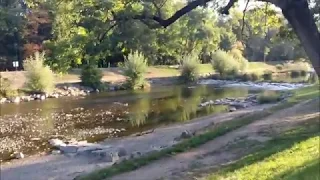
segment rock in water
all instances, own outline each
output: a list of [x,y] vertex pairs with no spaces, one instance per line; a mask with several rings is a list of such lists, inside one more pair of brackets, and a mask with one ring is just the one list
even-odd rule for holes
[[50,139],[49,142],[52,146],[57,147],[66,146],[66,145],[62,140],[58,139]]
[[235,107],[229,107],[229,112],[233,112],[237,110]]
[[20,153],[16,153],[15,156],[16,159],[23,159],[25,157],[23,153],[19,152]]

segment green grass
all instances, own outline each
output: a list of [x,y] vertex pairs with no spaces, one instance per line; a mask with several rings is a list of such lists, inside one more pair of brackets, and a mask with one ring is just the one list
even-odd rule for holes
[[[134,170],[146,165],[156,160],[158,160],[164,157],[187,151],[191,149],[199,146],[207,142],[234,130],[249,124],[255,121],[270,115],[275,112],[292,106],[301,101],[313,98],[318,97],[319,91],[318,87],[313,86],[293,91],[294,95],[285,103],[280,104],[269,109],[264,111],[258,112],[245,116],[241,118],[236,118],[232,120],[216,125],[215,128],[203,134],[195,136],[176,145],[172,147],[156,152],[150,154],[142,157],[130,160],[124,161],[111,167],[99,170],[91,173],[87,175],[78,177],[77,180],[100,180],[108,178],[118,174]],[[266,154],[273,152],[278,152],[279,148],[281,149],[282,146],[276,146],[270,149]],[[281,142],[284,146],[286,141]]]
[[281,94],[277,92],[271,91],[266,91],[258,95],[258,101],[260,104],[275,103],[279,101],[280,99]]
[[317,118],[308,120],[308,122],[298,129],[292,130],[268,142],[254,153],[247,156],[234,163],[227,166],[207,177],[203,178],[203,180],[223,180],[227,179],[244,180],[268,180],[277,179],[290,180],[294,179],[299,180],[310,180],[319,179],[319,143],[320,139],[319,134],[319,125],[318,127],[319,120]]

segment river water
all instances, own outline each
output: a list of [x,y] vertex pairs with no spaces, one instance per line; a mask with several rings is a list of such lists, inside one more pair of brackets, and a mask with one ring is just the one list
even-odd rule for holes
[[179,122],[187,121],[193,118],[226,111],[226,106],[211,106],[199,108],[201,102],[229,97],[242,97],[262,91],[260,90],[251,91],[248,87],[229,87],[221,88],[210,85],[200,85],[192,87],[182,86],[173,86],[159,87],[146,91],[133,92],[131,91],[123,91],[95,94],[84,97],[68,97],[56,99],[49,99],[45,101],[36,101],[17,104],[6,104],[0,105],[0,149],[1,161],[5,161],[10,159],[13,152],[22,152],[28,155],[44,152],[48,152],[50,148],[47,141],[51,138],[61,138],[65,140],[87,140],[90,142],[97,142],[107,138],[127,136],[136,133],[152,129],[156,127],[168,125]]

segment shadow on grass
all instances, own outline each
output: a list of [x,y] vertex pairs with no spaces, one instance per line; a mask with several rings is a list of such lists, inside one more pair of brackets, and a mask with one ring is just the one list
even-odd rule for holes
[[[272,140],[262,146],[256,150],[256,153],[251,154],[239,160],[232,164],[228,165],[217,172],[217,175],[231,173],[235,171],[239,170],[245,167],[259,162],[265,159],[270,157],[275,154],[286,150],[292,148],[293,146],[310,138],[319,136],[320,134],[319,120],[317,116],[317,118],[313,118],[309,120],[298,128],[288,131],[278,136]],[[213,177],[205,178],[208,180],[212,180],[216,179],[214,175]],[[281,177],[287,176],[283,174]],[[314,168],[313,166],[309,168]],[[290,174],[290,172],[287,173]]]
[[320,160],[319,158],[308,162],[301,166],[300,168],[289,171],[282,174],[275,178],[275,179],[290,180],[320,180]]

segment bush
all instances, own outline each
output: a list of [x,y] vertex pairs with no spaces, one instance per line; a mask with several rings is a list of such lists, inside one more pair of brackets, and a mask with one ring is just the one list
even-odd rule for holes
[[187,55],[183,57],[182,58],[181,74],[181,78],[186,82],[193,82],[197,80],[198,80],[199,76],[199,68],[200,62],[198,58],[198,54],[193,52],[193,53]]
[[217,50],[212,56],[212,60],[211,62],[214,69],[215,70],[222,76],[230,75],[231,74],[238,73],[240,69],[239,70],[239,66],[236,60],[235,60],[233,56],[232,56],[226,52],[221,50]]
[[277,102],[281,100],[280,95],[280,94],[274,91],[266,91],[264,92],[258,96],[258,101],[260,104],[273,103]]
[[270,71],[265,71],[263,75],[262,76],[263,80],[268,81],[268,80],[272,80],[272,72]]
[[259,75],[255,73],[251,73],[250,75],[251,77],[251,81],[258,81],[259,79]]
[[130,53],[126,58],[124,64],[124,73],[127,77],[127,84],[128,88],[133,89],[139,89],[147,87],[148,84],[145,79],[145,74],[147,71],[147,66],[148,68],[147,61],[147,60],[143,54],[136,51],[137,52]]
[[83,86],[87,86],[92,88],[95,89],[102,89],[102,82],[101,80],[103,76],[103,74],[100,69],[99,69],[93,65],[88,65],[84,66],[81,72],[81,83]]
[[18,91],[12,88],[11,85],[10,81],[6,78],[1,78],[0,76],[0,97],[8,97],[6,98],[14,97],[18,96]]
[[283,68],[284,67],[280,64],[277,64],[276,67],[277,70],[281,71]]
[[237,49],[235,49],[233,48],[232,50],[228,52],[234,59],[236,61],[237,61],[238,70],[243,72],[246,71],[246,70],[248,66],[248,60],[244,58],[241,50]]
[[295,78],[300,77],[300,71],[294,70],[293,69],[290,73],[291,78]]
[[50,68],[49,67],[49,66],[44,65],[45,57],[45,53],[41,53],[37,52],[34,55],[26,59],[24,63],[24,68],[26,71],[26,79],[27,77],[26,87],[30,90],[36,92],[49,93],[53,91],[54,87],[54,74]]

